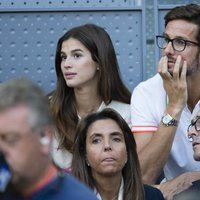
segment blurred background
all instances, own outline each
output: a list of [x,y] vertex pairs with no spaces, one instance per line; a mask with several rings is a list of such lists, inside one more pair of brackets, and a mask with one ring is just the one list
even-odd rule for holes
[[103,27],[109,34],[113,42],[116,52],[123,80],[131,92],[139,82],[153,76],[156,72],[157,62],[160,56],[160,52],[155,45],[154,40],[156,34],[162,34],[163,28],[163,17],[167,11],[175,6],[190,3],[200,3],[200,0],[106,0],[0,0],[0,83],[13,78],[20,77],[26,77],[32,80],[42,87],[47,93],[53,90],[56,85],[56,76],[54,66],[54,57],[58,38],[71,28],[78,25],[88,23],[93,23]]

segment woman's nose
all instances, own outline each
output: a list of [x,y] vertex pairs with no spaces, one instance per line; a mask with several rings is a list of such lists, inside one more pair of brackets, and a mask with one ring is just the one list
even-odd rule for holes
[[71,68],[72,66],[72,62],[70,58],[66,58],[63,62],[63,66],[66,68]]
[[112,150],[111,146],[110,141],[105,141],[104,146],[104,151],[111,151]]
[[104,151],[111,151],[113,149],[109,146],[108,146],[104,148]]

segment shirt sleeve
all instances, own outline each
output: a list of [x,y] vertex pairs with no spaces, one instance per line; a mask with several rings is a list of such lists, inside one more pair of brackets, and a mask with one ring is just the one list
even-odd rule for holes
[[152,94],[150,90],[147,89],[149,88],[145,88],[143,84],[139,84],[134,90],[132,94],[131,101],[131,128],[132,132],[153,132],[157,130],[159,120],[158,119],[155,103],[156,105],[156,102],[154,102],[154,97],[152,97]]

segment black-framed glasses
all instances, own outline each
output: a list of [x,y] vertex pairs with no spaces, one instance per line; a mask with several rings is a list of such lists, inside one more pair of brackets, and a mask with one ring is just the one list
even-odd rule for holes
[[200,46],[200,44],[199,43],[188,40],[183,39],[179,38],[170,39],[170,38],[163,36],[158,35],[156,36],[156,40],[157,46],[161,49],[165,49],[170,41],[172,44],[173,49],[180,52],[185,50],[185,49],[187,45],[191,45]]
[[188,127],[188,131],[187,129],[188,133],[189,133],[193,127],[195,128],[196,132],[200,132],[200,115],[196,120],[191,122],[191,123]]

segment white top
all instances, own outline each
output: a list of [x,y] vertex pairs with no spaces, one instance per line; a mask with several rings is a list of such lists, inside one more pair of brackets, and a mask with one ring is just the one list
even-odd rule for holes
[[[163,87],[163,83],[162,79],[159,74],[158,74],[153,77],[139,84],[134,90],[132,94],[131,101],[131,112],[132,132],[152,132],[156,131],[159,124],[166,108],[167,100],[165,91]],[[185,172],[190,171],[200,171],[200,162],[195,161],[193,158],[193,152],[192,145],[187,135],[187,129],[191,121],[192,114],[186,106],[183,110],[181,116],[175,136],[170,154],[164,169],[165,176],[167,180],[169,180]],[[199,108],[200,100],[194,109],[193,114]]]
[[[59,138],[55,137],[53,142],[52,155],[53,159],[56,164],[62,168],[67,169],[65,168],[70,168],[71,166],[72,159],[72,155],[69,151],[65,150],[58,150],[58,143],[59,145],[58,139]],[[106,105],[103,101],[102,103],[97,111],[100,111],[104,109],[105,108],[111,108],[118,112],[125,120],[128,124],[130,128],[131,126],[131,119],[130,106],[131,105],[127,104],[113,100],[110,104]]]

